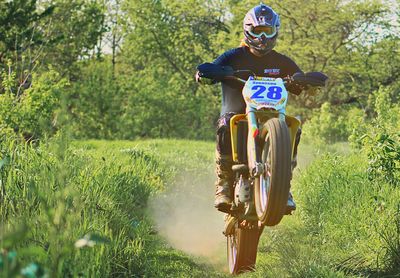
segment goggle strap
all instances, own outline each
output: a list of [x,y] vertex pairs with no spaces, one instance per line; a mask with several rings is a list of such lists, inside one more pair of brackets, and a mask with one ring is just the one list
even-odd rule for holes
[[251,35],[257,38],[260,38],[264,33],[265,37],[269,38],[273,38],[276,34],[277,33],[276,30],[276,28],[272,34],[268,34],[264,32],[259,33],[261,34],[256,34],[251,31],[248,31]]

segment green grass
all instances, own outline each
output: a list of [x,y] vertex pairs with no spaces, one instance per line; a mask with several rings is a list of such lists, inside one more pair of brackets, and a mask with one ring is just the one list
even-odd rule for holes
[[[18,145],[13,141],[1,141],[1,162],[2,201],[0,206],[1,226],[0,231],[3,263],[2,276],[11,276],[13,271],[19,272],[32,262],[41,267],[52,277],[79,276],[94,277],[203,277],[208,275],[221,276],[209,266],[198,263],[184,253],[171,248],[153,227],[153,223],[146,214],[148,199],[159,192],[163,191],[168,183],[178,170],[178,163],[174,168],[167,167],[169,161],[161,159],[157,145],[165,143],[161,141],[146,142],[139,148],[137,142],[77,142],[70,147],[64,138],[55,138],[52,142],[34,147],[27,145]],[[181,157],[184,161],[184,155],[189,155],[183,150],[176,152],[176,158]],[[162,147],[163,152],[174,152],[173,142],[170,149]],[[6,258],[16,250],[17,256],[10,260]],[[80,239],[83,246],[77,248],[74,244]],[[198,156],[202,158],[204,153],[198,151]]]
[[[13,269],[19,272],[33,262],[43,267],[50,276],[125,277],[226,277],[226,266],[221,214],[215,212],[212,206],[214,173],[214,143],[182,140],[102,141],[80,141],[69,144],[62,138],[56,138],[48,143],[34,147],[16,144],[12,141],[2,141],[0,146],[0,177],[2,190],[0,207],[1,225],[0,231],[3,263],[3,276],[9,275]],[[400,196],[399,189],[386,184],[368,180],[366,158],[359,154],[351,154],[347,144],[317,150],[309,145],[300,145],[299,167],[293,182],[293,191],[299,207],[294,216],[286,217],[278,227],[266,228],[261,238],[256,271],[242,277],[393,277],[399,276],[400,255],[399,219],[398,209]],[[83,243],[96,245],[78,248],[73,245],[80,239]],[[214,248],[213,252],[204,252],[204,248]],[[330,151],[334,154],[322,155]]]
[[294,216],[286,217],[278,227],[266,229],[259,245],[259,251],[256,272],[246,275],[247,277],[400,277],[400,265],[399,256],[400,252],[399,207],[400,190],[387,184],[368,180],[367,173],[367,159],[360,153],[345,156],[326,154],[314,161],[308,168],[297,173],[293,186],[298,208]]

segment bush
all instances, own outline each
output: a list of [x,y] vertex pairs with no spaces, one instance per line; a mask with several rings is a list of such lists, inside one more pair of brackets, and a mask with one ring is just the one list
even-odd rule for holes
[[[42,142],[36,149],[27,143],[22,144],[12,140],[1,140],[0,145],[0,216],[2,229],[0,231],[1,247],[5,256],[15,249],[21,268],[35,262],[50,273],[50,277],[64,277],[87,276],[92,277],[119,275],[124,276],[141,275],[149,271],[144,268],[145,260],[149,257],[147,245],[155,239],[149,222],[144,216],[143,210],[151,193],[162,188],[161,169],[153,155],[139,151],[132,150],[120,153],[102,152],[70,148],[61,133],[48,143]],[[2,269],[0,264],[0,276],[7,275],[7,269]]]
[[[299,179],[300,197],[300,205],[303,209],[301,215],[307,228],[327,260],[333,261],[336,269],[340,269],[352,274],[370,275],[375,273],[400,274],[400,187],[400,129],[399,106],[390,102],[391,88],[382,88],[373,94],[376,118],[369,122],[363,121],[361,112],[353,109],[349,111],[347,124],[348,130],[352,133],[350,137],[352,144],[357,152],[345,157],[328,155],[314,162]],[[312,121],[309,127],[312,132],[318,133],[317,127],[333,127],[331,131],[335,129],[334,121],[335,117],[326,105],[322,110],[321,115]],[[327,143],[329,132],[321,131],[322,141]]]
[[395,264],[398,260],[400,232],[398,228],[400,190],[380,181],[371,181],[368,177],[367,171],[368,165],[365,156],[355,155],[344,158],[336,156],[327,155],[312,164],[300,178],[297,186],[299,190],[301,213],[302,218],[306,224],[306,228],[313,237],[312,242],[316,244],[326,260],[332,262],[335,268],[341,269],[349,273],[368,274],[391,270],[400,274],[399,266]]
[[349,135],[348,119],[352,116],[359,116],[360,112],[355,108],[351,109],[349,114],[348,110],[335,108],[330,105],[332,104],[325,102],[318,111],[314,113],[312,118],[304,124],[303,131],[304,129],[304,136],[305,140],[309,142],[313,142],[321,145],[325,144],[329,144],[340,141],[346,141]]
[[390,87],[388,88],[382,88],[374,93],[375,102],[374,105],[374,109],[377,115],[370,125],[364,125],[367,131],[361,136],[357,133],[352,136],[357,139],[362,150],[366,152],[369,160],[368,174],[370,180],[379,180],[394,185],[400,185],[400,106],[390,102],[392,91]]
[[42,74],[33,76],[33,82],[30,88],[26,89],[19,102],[20,116],[20,122],[19,127],[22,132],[31,136],[34,138],[39,138],[45,135],[53,135],[57,128],[57,123],[56,112],[60,107],[60,101],[62,97],[62,93],[68,83],[65,79],[61,78],[59,74],[53,70]]
[[17,134],[23,135],[28,140],[40,138],[46,135],[51,135],[55,133],[56,129],[56,112],[60,105],[60,100],[62,92],[68,83],[65,79],[61,78],[58,73],[50,69],[49,71],[41,74],[34,74],[32,78],[32,82],[29,88],[19,91],[8,84],[4,91],[0,96],[0,127],[4,130],[8,130],[9,134],[11,129]]
[[160,72],[155,69],[150,69],[122,74],[118,71],[127,70],[122,65],[114,70],[108,61],[90,60],[80,64],[81,77],[79,82],[75,82],[69,91],[69,102],[74,137],[84,139],[122,139],[149,138],[183,138],[210,139],[214,137],[214,122],[218,116],[219,104],[212,92],[215,88],[200,88],[194,95],[193,88],[199,86],[191,81],[186,81],[176,77],[160,77]]
[[71,121],[73,136],[77,138],[93,138],[114,139],[118,138],[121,130],[124,130],[121,116],[125,108],[127,94],[121,87],[121,81],[114,76],[112,65],[107,61],[99,61],[91,60],[84,63],[80,64],[80,78],[79,82],[75,82],[68,91],[69,95],[68,103],[70,107]]
[[364,147],[367,151],[369,162],[368,172],[368,176],[370,180],[378,180],[389,183],[389,184],[399,186],[400,184],[400,134],[389,134],[383,131],[377,134],[373,137],[366,135],[369,137],[364,137]]

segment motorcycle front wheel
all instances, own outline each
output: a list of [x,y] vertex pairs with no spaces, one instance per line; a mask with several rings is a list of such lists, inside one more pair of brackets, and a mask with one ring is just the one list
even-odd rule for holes
[[242,273],[248,271],[253,271],[255,267],[260,230],[259,230],[257,224],[250,227],[241,227],[237,223],[233,229],[233,233],[227,236],[227,252],[229,272],[234,275]]
[[264,173],[255,179],[254,189],[255,205],[258,218],[260,222],[267,226],[272,226],[277,225],[285,214],[290,187],[291,169],[291,154],[292,150],[291,145],[290,134],[286,122],[277,118],[274,118],[267,121],[263,127],[260,134],[261,138],[263,138],[261,148],[261,160],[265,169]]

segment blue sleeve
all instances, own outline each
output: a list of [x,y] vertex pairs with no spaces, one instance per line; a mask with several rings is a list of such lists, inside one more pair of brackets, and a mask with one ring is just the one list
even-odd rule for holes
[[302,72],[302,71],[296,63],[290,58],[284,55],[281,56],[284,57],[285,62],[286,74],[292,75],[297,72]]
[[237,48],[231,49],[227,51],[214,60],[213,63],[215,64],[224,66],[225,65],[230,65],[231,63],[231,59],[241,52],[242,50],[241,46],[240,48]]

